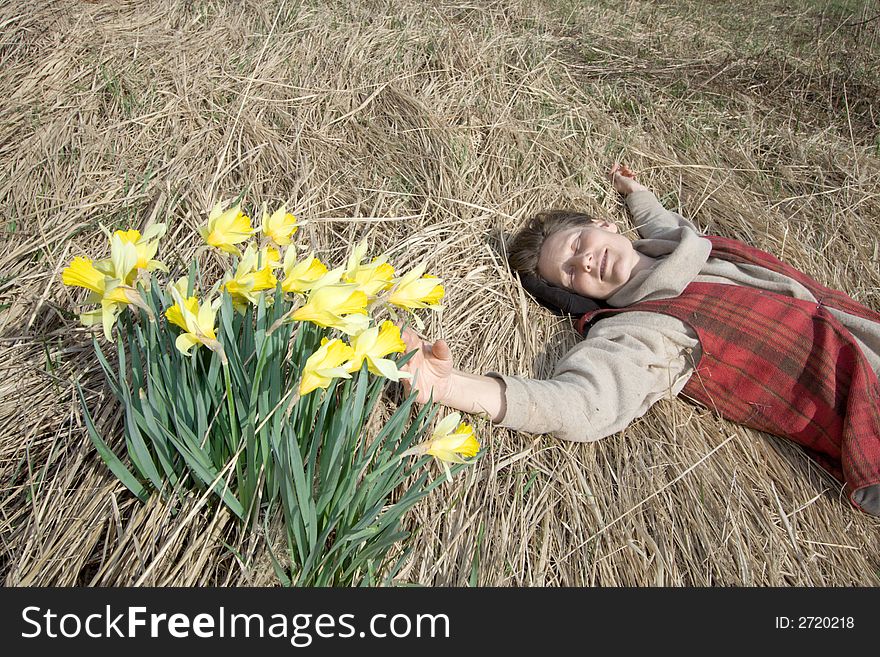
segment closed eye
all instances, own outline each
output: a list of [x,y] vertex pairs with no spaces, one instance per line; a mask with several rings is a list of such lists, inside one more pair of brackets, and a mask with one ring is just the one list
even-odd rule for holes
[[[573,280],[573,275],[574,271],[573,267],[570,265],[566,268],[565,273],[567,277],[567,283],[568,287],[571,287]],[[581,239],[579,235],[572,244],[572,251],[573,255],[577,255],[578,251],[579,251]]]

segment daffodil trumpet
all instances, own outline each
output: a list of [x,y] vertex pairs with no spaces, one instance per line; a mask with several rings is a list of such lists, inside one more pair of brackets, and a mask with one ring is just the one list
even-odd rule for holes
[[388,302],[393,305],[409,311],[422,308],[429,308],[435,310],[442,310],[440,302],[444,295],[444,289],[442,285],[442,279],[429,275],[423,275],[426,265],[422,263],[402,277],[395,279],[393,287],[388,297]]
[[391,288],[394,283],[395,270],[387,261],[387,255],[382,255],[375,258],[369,263],[362,263],[367,250],[367,242],[365,240],[358,244],[349,256],[345,270],[342,276],[342,282],[357,284],[357,289],[364,292],[372,301],[378,294]]
[[321,341],[321,347],[306,360],[299,386],[299,393],[301,397],[319,388],[326,389],[334,378],[352,378],[344,364],[352,357],[354,350],[338,338],[331,340],[325,337]]
[[274,289],[277,283],[277,279],[272,272],[271,258],[277,257],[277,251],[273,254],[266,249],[258,251],[256,245],[250,243],[241,258],[234,273],[225,277],[223,287],[231,296],[234,308],[244,314],[248,303],[257,304],[259,300],[259,293],[266,290]]
[[227,365],[227,359],[222,345],[217,338],[214,327],[217,311],[217,304],[208,302],[200,304],[197,297],[193,296],[184,299],[176,285],[171,285],[170,290],[175,303],[166,310],[165,316],[169,322],[183,329],[183,333],[178,336],[175,342],[176,348],[183,354],[189,356],[193,346],[203,345],[217,353],[223,365]]
[[449,463],[468,463],[463,457],[475,457],[480,449],[480,445],[474,436],[472,426],[466,423],[460,423],[461,417],[460,413],[452,413],[438,423],[430,439],[418,445],[403,452],[401,458],[414,455],[419,456],[430,455],[439,460],[445,471],[448,482],[452,481]]
[[357,289],[355,285],[336,284],[322,287],[311,294],[306,303],[290,316],[293,320],[308,321],[326,328],[335,328],[349,335],[354,335],[366,329],[369,324],[369,318],[366,311],[367,295]]
[[222,207],[222,203],[218,202],[210,212],[207,225],[199,228],[200,233],[207,244],[228,253],[240,256],[241,252],[236,245],[248,239],[256,231],[251,225],[251,219],[240,210],[240,204],[224,211]]
[[277,210],[270,215],[267,211],[265,203],[263,203],[261,229],[263,236],[279,247],[290,246],[292,236],[297,230],[299,226],[304,225],[305,222],[301,222],[291,213],[287,212],[286,206],[282,204]]
[[410,373],[399,370],[395,362],[384,357],[392,353],[401,353],[406,350],[406,346],[401,337],[400,328],[390,321],[386,320],[379,326],[374,326],[352,337],[350,343],[353,350],[353,355],[351,359],[346,365],[346,369],[350,372],[357,372],[366,361],[369,372],[396,382],[403,378],[412,378]]
[[316,287],[337,283],[342,273],[342,269],[334,270],[331,274],[326,266],[315,257],[313,252],[297,263],[296,256],[296,249],[291,246],[285,252],[282,266],[283,270],[282,288],[283,292],[304,294],[312,290]]

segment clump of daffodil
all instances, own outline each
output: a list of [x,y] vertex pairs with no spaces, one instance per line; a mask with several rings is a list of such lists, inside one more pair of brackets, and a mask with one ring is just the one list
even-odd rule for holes
[[305,293],[312,289],[315,283],[329,273],[327,267],[311,253],[301,261],[296,262],[296,250],[289,246],[284,255],[283,268],[284,277],[282,281],[282,290],[289,293]]
[[333,284],[323,286],[313,291],[308,298],[306,304],[296,310],[291,316],[293,320],[308,321],[326,328],[335,328],[349,335],[354,335],[366,329],[369,324],[366,308],[368,300],[367,295],[358,289],[356,285],[350,284]]
[[440,302],[444,295],[444,289],[442,285],[442,279],[429,275],[423,275],[426,264],[422,263],[402,277],[395,280],[393,288],[388,298],[388,302],[394,305],[411,311],[415,309],[426,308],[441,310]]
[[227,360],[222,346],[217,339],[215,331],[215,323],[218,305],[207,301],[201,304],[195,295],[184,298],[180,291],[186,283],[182,278],[183,285],[179,282],[169,288],[175,303],[165,311],[165,315],[169,322],[181,328],[183,332],[176,339],[175,346],[183,354],[189,356],[193,346],[204,345],[218,354],[222,363],[226,364]]
[[335,377],[352,378],[343,364],[353,356],[354,350],[338,338],[331,340],[325,337],[321,341],[321,347],[309,357],[305,364],[300,383],[299,390],[299,395],[305,395],[318,388],[326,389]]
[[367,264],[361,263],[368,247],[365,239],[355,248],[349,256],[342,280],[347,283],[354,283],[362,291],[371,298],[388,289],[393,285],[395,272],[393,266],[387,262],[387,257],[383,255],[376,258]]
[[252,242],[246,249],[233,275],[228,273],[222,287],[231,294],[233,307],[240,312],[244,312],[248,303],[258,304],[258,296],[260,292],[276,288],[277,279],[272,271],[272,260],[277,261],[277,251],[271,248],[272,253],[268,253],[269,249],[258,250]]
[[169,268],[154,258],[158,250],[160,238],[166,233],[166,223],[156,223],[145,229],[143,234],[136,229],[118,230],[112,235],[118,236],[123,242],[134,244],[137,255],[137,260],[133,269],[126,281],[128,285],[132,284],[137,271],[149,271],[159,270],[167,272]]
[[461,417],[460,413],[452,413],[438,423],[430,439],[404,452],[401,457],[412,455],[420,456],[426,454],[433,456],[440,461],[447,475],[447,479],[451,482],[451,474],[448,463],[466,463],[465,457],[474,457],[481,447],[474,435],[472,426],[467,423],[460,423]]
[[207,244],[234,255],[241,255],[240,249],[236,245],[248,239],[256,231],[251,227],[251,218],[241,212],[240,204],[224,211],[219,201],[210,212],[207,225],[199,228],[200,233]]
[[283,205],[269,216],[264,203],[261,230],[263,235],[279,247],[290,245],[292,235],[297,231],[298,226],[302,225],[293,214],[286,211],[286,206]]
[[111,258],[94,263],[87,257],[76,256],[69,266],[62,271],[62,281],[65,285],[85,288],[90,291],[88,302],[100,304],[100,308],[80,314],[81,321],[86,327],[101,323],[107,340],[112,341],[112,328],[119,313],[130,304],[135,305],[145,310],[152,320],[152,313],[138,291],[126,283],[135,274],[138,255],[135,244],[124,240],[120,235],[113,235],[111,239]]
[[410,378],[412,374],[398,370],[395,361],[383,357],[391,353],[401,353],[406,351],[406,346],[401,337],[400,328],[390,321],[386,320],[379,326],[372,327],[352,337],[350,343],[353,350],[353,356],[351,360],[346,366],[349,372],[357,372],[366,360],[370,372],[384,377],[396,382],[403,378]]

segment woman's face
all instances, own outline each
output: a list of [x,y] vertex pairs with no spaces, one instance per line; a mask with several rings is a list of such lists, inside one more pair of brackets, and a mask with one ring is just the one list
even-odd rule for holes
[[629,239],[619,234],[615,224],[602,221],[562,230],[546,238],[540,252],[537,267],[539,274],[551,284],[593,299],[607,299],[630,279],[641,259]]

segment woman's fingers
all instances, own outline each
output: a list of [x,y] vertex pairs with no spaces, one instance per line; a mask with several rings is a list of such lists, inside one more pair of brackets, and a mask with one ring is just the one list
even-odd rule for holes
[[421,347],[423,343],[421,339],[409,326],[401,330],[401,337],[406,347],[408,352]]
[[438,359],[446,361],[451,359],[451,352],[445,340],[440,339],[433,343],[430,349],[433,356]]
[[609,177],[613,182],[615,174],[619,174],[625,177],[631,178],[635,178],[634,172],[627,166],[616,161],[609,172]]

